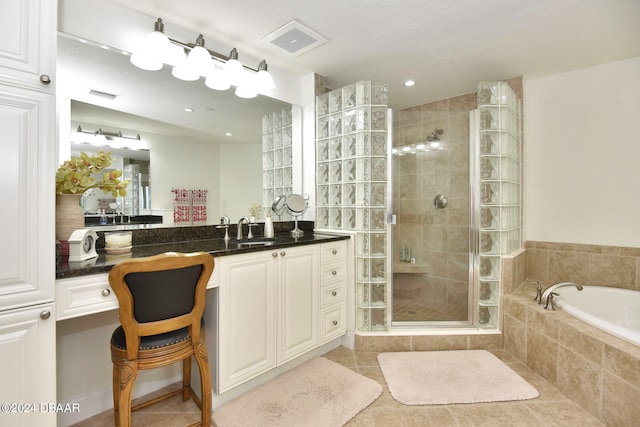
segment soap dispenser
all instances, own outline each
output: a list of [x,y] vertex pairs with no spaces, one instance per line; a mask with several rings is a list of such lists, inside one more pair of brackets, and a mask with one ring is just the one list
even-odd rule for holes
[[264,228],[264,237],[267,238],[274,238],[274,228],[273,223],[270,212],[266,214],[266,216]]

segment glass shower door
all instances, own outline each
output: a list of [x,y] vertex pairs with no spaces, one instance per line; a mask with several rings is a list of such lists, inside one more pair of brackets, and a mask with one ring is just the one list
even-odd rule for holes
[[472,248],[474,244],[470,217],[471,203],[469,120],[468,111],[447,111],[423,108],[395,112],[390,167],[392,180],[389,198],[395,219],[391,228],[389,239],[393,246],[389,249],[392,275],[391,298],[391,325],[400,327],[416,325],[470,326],[472,317],[471,291],[473,264]]

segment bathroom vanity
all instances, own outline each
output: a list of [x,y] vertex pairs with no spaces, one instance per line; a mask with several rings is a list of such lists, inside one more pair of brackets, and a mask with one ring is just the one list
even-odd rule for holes
[[[285,364],[296,365],[296,359],[301,359],[340,339],[346,333],[348,266],[349,236],[307,233],[295,239],[286,233],[277,233],[274,241],[255,238],[256,244],[218,238],[134,246],[130,257],[146,256],[168,251],[186,252],[205,251],[214,255],[215,267],[207,287],[207,304],[205,312],[206,334],[214,392],[214,408],[216,400],[227,400],[224,396],[242,393],[264,374],[288,369]],[[108,257],[99,249],[100,257],[87,265],[59,266],[56,287],[57,318],[64,341],[71,334],[69,329],[80,320],[90,322],[92,317],[108,316],[112,318],[118,307],[118,302],[108,283],[108,271],[118,261],[118,257]],[[93,339],[108,354],[108,331],[111,325],[97,327],[102,331]],[[100,391],[103,406],[107,404],[106,392],[111,385],[107,382]],[[110,375],[110,367],[104,361],[91,369],[107,370]],[[74,345],[62,346],[58,354],[75,351]],[[60,364],[72,363],[62,360],[59,364],[59,371],[71,369]],[[86,390],[86,394],[96,394],[96,390]],[[90,336],[91,330],[79,331]],[[59,372],[60,379],[65,373]]]

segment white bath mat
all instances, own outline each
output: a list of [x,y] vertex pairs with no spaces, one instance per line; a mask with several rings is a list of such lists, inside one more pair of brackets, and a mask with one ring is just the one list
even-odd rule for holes
[[216,427],[287,427],[291,426],[336,427],[343,425],[379,397],[382,392],[382,386],[374,381],[323,357],[318,357],[307,362],[228,403],[215,410],[212,418]]
[[439,351],[382,353],[377,356],[379,363],[391,394],[398,402],[409,405],[429,405],[505,401],[532,399],[539,396],[539,392],[494,355],[484,350],[462,350],[460,351]]

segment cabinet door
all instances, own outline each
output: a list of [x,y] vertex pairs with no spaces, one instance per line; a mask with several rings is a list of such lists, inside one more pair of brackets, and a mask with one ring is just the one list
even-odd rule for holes
[[53,304],[43,304],[43,305],[3,312],[0,316],[0,365],[2,369],[2,385],[0,389],[0,402],[4,405],[0,414],[0,426],[53,426],[56,422],[56,413],[45,404],[55,403],[55,317],[53,313]]
[[276,285],[275,287],[277,252],[268,252],[226,257],[221,257],[216,263],[220,271],[218,341],[218,393],[221,393],[276,366],[275,336],[276,330]]
[[55,260],[55,208],[54,180],[55,172],[55,146],[53,121],[55,108],[53,95],[39,91],[22,89],[0,83],[0,139],[2,146],[3,166],[0,170],[0,182],[4,183],[3,198],[10,204],[3,209],[2,218],[3,230],[0,248],[0,306],[3,310],[25,305],[30,305],[52,301],[54,296]]
[[278,364],[288,361],[318,346],[318,326],[319,272],[319,263],[320,253],[317,245],[295,248],[288,248],[279,252],[278,277]]
[[[0,79],[13,81],[36,87],[43,87],[41,76],[46,75],[52,82],[55,72],[55,48],[56,16],[57,2],[49,0],[3,0],[0,4]],[[53,85],[46,83],[47,87]]]

